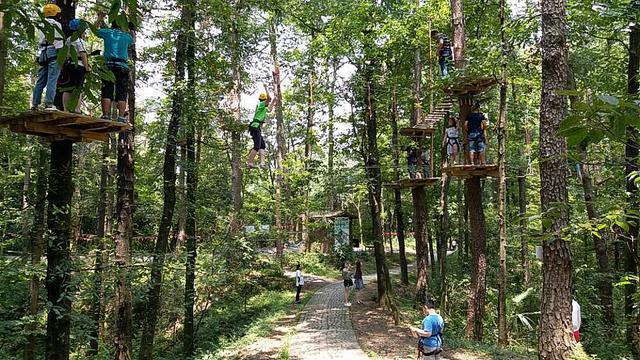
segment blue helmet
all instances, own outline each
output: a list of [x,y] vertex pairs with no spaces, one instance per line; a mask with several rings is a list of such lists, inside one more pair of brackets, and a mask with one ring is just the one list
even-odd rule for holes
[[69,29],[73,31],[78,31],[76,30],[84,29],[85,27],[82,21],[79,19],[73,18],[69,23]]

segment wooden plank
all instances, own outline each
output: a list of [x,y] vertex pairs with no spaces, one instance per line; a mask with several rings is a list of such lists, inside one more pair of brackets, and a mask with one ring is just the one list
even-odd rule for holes
[[106,141],[109,139],[108,133],[102,133],[82,132],[77,130],[69,129],[62,127],[53,127],[45,124],[34,122],[26,122],[22,124],[10,124],[10,130],[14,132],[46,137],[59,136],[65,139],[68,139],[76,141],[85,141],[89,140]]
[[445,167],[441,170],[444,172],[452,176],[459,177],[467,178],[472,177],[498,177],[498,166],[493,164],[489,164],[487,165],[457,165]]

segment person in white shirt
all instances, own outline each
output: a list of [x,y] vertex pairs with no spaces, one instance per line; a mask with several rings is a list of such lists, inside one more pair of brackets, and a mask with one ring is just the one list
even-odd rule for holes
[[[84,38],[84,33],[87,27],[86,23],[78,19],[72,19],[69,23],[69,29],[74,32],[66,41],[66,45],[69,49],[67,62],[65,64],[63,72],[66,76],[62,76],[58,86],[62,88],[64,111],[78,112],[80,107],[81,94],[76,95],[78,100],[76,106],[71,110],[69,106],[69,102],[74,94],[74,92],[79,93],[84,85],[86,73],[91,72],[91,66],[88,60],[88,48]],[[77,57],[77,64],[72,57],[73,49]],[[65,78],[63,83],[62,77]]]
[[576,341],[576,342],[580,342],[580,330],[579,332],[581,325],[581,308],[577,301],[574,299],[572,299],[572,328],[574,337]]
[[43,12],[45,19],[43,27],[38,29],[39,46],[38,65],[38,77],[34,88],[32,100],[32,110],[37,111],[41,101],[43,91],[46,86],[45,101],[45,111],[55,111],[54,101],[57,89],[57,82],[60,71],[60,67],[57,61],[58,50],[64,46],[63,42],[64,38],[61,24],[55,19],[61,12],[61,8],[54,4],[46,4],[43,8]]
[[301,267],[299,263],[296,266],[295,279],[296,277],[296,298],[295,303],[298,304],[300,303],[300,295],[302,288],[304,284],[304,278],[301,271]]

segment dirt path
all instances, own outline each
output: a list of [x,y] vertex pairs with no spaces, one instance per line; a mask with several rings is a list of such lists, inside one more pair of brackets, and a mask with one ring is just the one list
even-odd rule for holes
[[349,313],[350,309],[343,304],[344,300],[343,286],[341,282],[336,282],[319,289],[309,301],[302,312],[295,333],[292,338],[289,349],[290,359],[300,360],[304,359],[323,360],[343,359],[348,360],[361,360],[368,359],[367,355],[361,350],[356,338],[351,322]]

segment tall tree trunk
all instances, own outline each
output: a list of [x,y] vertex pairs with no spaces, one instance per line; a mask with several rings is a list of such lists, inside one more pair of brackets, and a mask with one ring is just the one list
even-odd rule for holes
[[451,179],[444,171],[441,176],[441,183],[440,206],[442,210],[442,214],[440,218],[440,233],[437,239],[438,266],[440,278],[440,309],[447,309],[447,295],[446,272],[446,263],[447,241],[449,237],[449,231],[450,223],[448,207],[448,193]]
[[97,222],[95,244],[96,253],[95,258],[91,311],[93,324],[90,330],[91,338],[87,357],[97,356],[99,349],[99,341],[101,333],[101,326],[103,319],[104,311],[103,268],[105,263],[104,254],[105,247],[104,244],[111,235],[111,221],[112,213],[110,190],[113,181],[110,171],[109,160],[111,153],[111,141],[102,144],[102,159],[99,191],[98,196]]
[[117,222],[114,238],[115,244],[115,307],[114,311],[116,315],[114,346],[115,352],[114,359],[119,360],[130,360],[132,356],[132,339],[133,335],[132,310],[133,305],[130,272],[131,260],[131,244],[134,226],[133,215],[135,208],[135,152],[136,92],[136,64],[137,60],[136,43],[136,31],[130,31],[134,41],[129,48],[130,68],[128,88],[128,110],[131,129],[118,135],[117,164],[116,216]]
[[[429,273],[429,257],[426,235],[426,227],[427,223],[425,218],[426,212],[426,191],[424,186],[412,188],[412,193],[414,209],[414,235],[416,250],[416,262],[417,268],[415,296],[416,302],[419,305],[423,304],[426,299]],[[421,88],[422,76],[422,69],[421,48],[418,44],[414,50],[414,59],[412,97],[412,110],[411,125],[414,126],[421,120],[422,86]],[[420,1],[415,1],[416,11],[420,6]]]
[[543,247],[543,282],[538,347],[540,359],[565,359],[569,357],[575,344],[572,334],[571,323],[571,307],[572,267],[570,244],[562,238],[561,230],[568,225],[568,199],[566,177],[566,140],[557,134],[559,126],[565,115],[566,109],[566,100],[556,92],[567,88],[567,56],[565,16],[565,0],[542,0],[541,6],[542,12],[542,89],[540,115],[540,143],[539,148],[541,209],[543,216],[543,231],[547,237]]
[[[638,20],[635,15],[640,7],[638,1],[632,1],[630,6],[631,22],[629,37],[629,59],[627,71],[628,79],[628,93],[633,99],[637,98],[640,85],[638,78],[640,66],[640,27],[637,23]],[[628,127],[626,133],[625,159],[626,163],[625,171],[626,185],[626,192],[630,195],[628,209],[637,209],[639,205],[638,189],[635,183],[633,174],[637,173],[639,168],[638,161],[640,143],[638,130],[632,127]],[[634,358],[640,360],[640,319],[636,307],[637,283],[632,281],[625,286],[625,294],[626,338]],[[637,220],[630,220],[629,229],[626,235],[626,248],[624,252],[624,269],[628,276],[638,276],[638,227]],[[634,214],[626,214],[633,219]]]
[[507,60],[508,46],[505,33],[506,29],[506,7],[505,0],[500,0],[500,16],[502,51],[503,51],[501,67],[500,95],[499,114],[497,129],[498,145],[498,165],[499,171],[498,182],[499,186],[498,193],[499,244],[499,285],[498,308],[498,342],[502,345],[507,345],[508,340],[506,312],[507,270],[507,255],[506,250],[507,246],[506,201],[507,190],[506,177],[506,151],[507,129]]
[[365,64],[364,75],[366,88],[365,111],[365,132],[367,140],[366,163],[367,173],[369,181],[368,186],[368,194],[372,220],[374,251],[374,255],[376,264],[377,282],[377,299],[380,306],[385,306],[392,312],[396,325],[399,320],[399,314],[394,300],[388,268],[386,263],[384,245],[382,235],[381,208],[382,203],[381,194],[382,185],[381,180],[381,174],[377,141],[377,116],[376,114],[373,75],[374,71],[374,64]]
[[[43,139],[38,145],[38,160],[36,174],[36,193],[33,216],[33,225],[30,234],[31,264],[32,268],[36,268],[40,265],[43,250],[45,230],[45,212],[47,196],[48,180],[47,176],[48,172],[48,157],[49,153]],[[31,320],[27,327],[30,335],[27,336],[27,343],[24,349],[24,360],[34,360],[36,352],[37,338],[34,334],[37,328],[36,320],[39,310],[39,299],[40,279],[37,273],[31,275],[29,283],[29,313]]]
[[[315,31],[311,31],[310,55],[308,67],[308,79],[307,90],[308,102],[306,123],[305,144],[305,168],[310,174],[312,165],[313,146],[315,143],[315,136],[313,131],[315,111],[314,94],[314,83],[316,79],[315,62],[315,54],[313,42],[315,41],[316,35]],[[302,240],[305,246],[305,251],[311,251],[311,240],[309,236],[308,226],[309,218],[309,200],[310,184],[309,182],[303,194],[303,199],[304,209],[301,216],[302,228]]]
[[465,330],[465,337],[471,340],[482,341],[483,335],[483,321],[485,310],[487,261],[486,254],[486,240],[485,218],[482,203],[482,190],[480,177],[474,177],[465,180],[465,184],[469,209],[471,234],[471,282],[467,313],[467,326]]
[[[4,13],[0,11],[0,114],[3,114],[4,98],[6,78],[6,71],[7,49],[8,51],[7,42],[7,30],[4,23]],[[0,5],[1,5],[7,0],[0,0]]]
[[170,245],[169,251],[174,251],[182,244],[184,244],[186,236],[185,230],[187,214],[186,193],[186,172],[185,168],[187,163],[187,158],[186,143],[181,143],[180,148],[180,158],[179,165],[180,171],[177,177],[178,181],[177,202],[177,228],[173,230],[173,234]]
[[[233,212],[231,226],[234,233],[238,231],[242,225],[241,212],[243,205],[242,192],[243,176],[241,168],[242,145],[241,144],[241,133],[234,129],[231,133],[231,160]],[[230,36],[232,52],[232,74],[234,83],[232,93],[232,113],[235,124],[241,124],[242,65],[240,36],[237,24],[234,22],[231,26]],[[242,2],[238,1],[236,5],[235,14],[234,18],[240,16]]]
[[31,173],[32,163],[31,156],[28,155],[24,170],[23,182],[22,195],[22,217],[21,232],[22,240],[25,245],[25,248],[29,248],[30,240],[31,242],[29,231],[29,217],[30,213],[29,208],[29,193],[31,185]]
[[453,37],[452,41],[455,65],[456,69],[462,69],[465,64],[464,60],[465,44],[465,26],[463,12],[463,0],[451,0],[451,11],[452,21]]
[[[195,295],[195,279],[197,248],[197,238],[196,227],[198,168],[195,144],[196,140],[195,136],[197,124],[197,119],[193,111],[187,111],[186,146],[187,159],[186,164],[186,180],[187,184],[186,191],[186,209],[187,215],[185,229],[187,237],[186,246],[185,291],[184,295],[185,311],[183,346],[183,354],[185,358],[193,357],[195,350],[194,313]],[[186,14],[183,25],[187,26],[186,35],[187,40],[186,59],[188,74],[188,89],[196,89],[195,58],[195,50],[194,39],[196,35],[194,15],[195,9],[195,0],[185,1],[184,10]],[[191,93],[185,98],[188,102],[188,109],[195,107],[195,97]]]
[[[82,194],[80,186],[75,186],[74,190],[72,206],[73,207],[72,214],[72,234],[70,247],[72,252],[77,252],[77,248],[82,235],[81,231],[82,215],[82,211],[81,207],[82,201]],[[75,153],[76,162],[74,166],[77,178],[80,178],[81,174],[80,173],[84,171],[84,167],[86,155],[86,146],[82,142],[76,145]]]
[[[327,138],[328,146],[328,161],[327,172],[329,184],[334,184],[335,178],[334,169],[335,147],[335,136],[334,132],[335,114],[335,92],[337,77],[338,63],[338,59],[331,59],[331,74],[329,90],[328,109],[328,140]],[[336,190],[334,186],[328,186],[329,189],[327,205],[332,212],[336,207]]]
[[[51,305],[47,318],[47,337],[45,359],[50,360],[68,360],[70,349],[70,322],[71,300],[74,289],[71,283],[71,263],[69,243],[71,235],[71,203],[73,191],[72,166],[73,142],[68,140],[51,142],[47,220],[48,231],[47,252],[47,273],[45,281],[48,301]],[[59,17],[60,24],[66,24],[75,17],[75,3],[68,0],[57,3],[62,11]]]
[[48,302],[52,305],[47,315],[47,327],[46,360],[69,360],[70,317],[71,301],[73,290],[70,279],[71,275],[71,264],[69,242],[71,235],[71,198],[73,193],[72,174],[72,162],[73,142],[68,140],[52,142],[50,162],[47,222],[49,231],[47,245],[47,266],[46,285]]
[[[275,226],[278,231],[283,231],[282,210],[282,196],[284,181],[283,167],[286,154],[286,146],[285,135],[282,100],[281,84],[279,70],[279,63],[277,49],[277,31],[276,15],[272,15],[269,22],[269,38],[271,59],[275,70],[273,80],[275,96],[278,100],[275,106],[276,130],[276,165],[275,188]],[[276,253],[278,257],[282,257],[283,253],[283,235],[279,234],[276,239]]]
[[[146,305],[146,316],[143,327],[139,360],[151,360],[153,356],[153,348],[157,319],[160,309],[160,299],[165,258],[176,202],[176,159],[178,130],[182,126],[185,110],[185,97],[187,85],[185,83],[186,56],[188,37],[187,31],[183,28],[179,30],[176,42],[176,55],[174,81],[174,92],[172,96],[172,106],[171,115],[167,131],[163,169],[163,193],[164,197],[162,214],[155,246],[148,289],[148,299]],[[190,20],[191,13],[185,1],[181,1],[181,25],[186,27]]]
[[[527,231],[527,221],[526,217],[527,207],[527,182],[526,178],[527,168],[527,163],[525,155],[525,149],[521,146],[518,151],[519,153],[519,163],[517,171],[518,197],[518,209],[520,240],[520,246],[521,266],[523,274],[525,290],[531,286],[531,275],[529,263],[529,255]],[[525,144],[528,138],[525,134],[519,114],[515,114],[514,118],[515,124],[515,129],[517,134],[523,134],[522,138],[517,139]],[[513,108],[517,110],[517,89],[515,83],[512,83],[512,98]]]
[[[404,221],[402,207],[402,201],[401,190],[397,188],[394,188],[394,204],[395,208],[396,228],[399,251],[401,278],[402,285],[409,285],[408,270],[405,248],[405,236]],[[400,160],[398,140],[398,126],[397,122],[398,118],[397,99],[396,89],[394,88],[392,93],[391,116],[392,138],[392,143],[394,174],[394,181],[399,183],[400,177]]]

